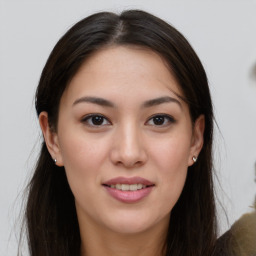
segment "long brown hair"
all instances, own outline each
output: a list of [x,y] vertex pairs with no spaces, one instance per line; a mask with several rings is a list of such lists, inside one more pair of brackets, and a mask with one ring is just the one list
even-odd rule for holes
[[[204,144],[197,163],[189,168],[187,179],[182,193],[177,203],[172,210],[168,234],[166,238],[166,255],[179,256],[207,256],[211,254],[216,238],[216,221],[212,174],[212,148],[213,126],[213,113],[211,99],[206,75],[203,67],[195,52],[185,38],[173,27],[162,20],[148,13],[137,10],[129,10],[118,15],[113,13],[103,12],[92,15],[75,24],[58,42],[51,53],[43,70],[36,94],[36,110],[38,115],[43,111],[48,112],[49,122],[52,129],[56,129],[58,120],[58,110],[61,97],[66,87],[84,61],[91,55],[100,49],[112,45],[135,45],[147,48],[157,53],[165,60],[180,86],[185,100],[189,107],[192,123],[201,114],[205,116],[205,123]],[[55,166],[47,149],[44,140],[35,171],[28,187],[28,195],[26,211],[27,236],[31,256],[78,256],[80,252],[80,235],[73,195],[68,184],[64,167],[60,168]]]

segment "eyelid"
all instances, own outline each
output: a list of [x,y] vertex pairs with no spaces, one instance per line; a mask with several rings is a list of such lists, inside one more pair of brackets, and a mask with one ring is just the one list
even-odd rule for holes
[[161,128],[161,127],[165,127],[169,125],[174,124],[176,121],[173,116],[169,115],[170,114],[159,113],[157,114],[155,114],[148,118],[148,120],[146,122],[147,125],[151,119],[152,120],[154,119],[152,118],[159,117],[165,117],[163,118],[168,119],[168,123],[166,125],[166,123],[161,125],[151,124],[148,125],[153,126],[155,126]]
[[[99,128],[103,126],[112,125],[111,121],[108,118],[101,114],[97,113],[90,113],[92,114],[88,114],[82,117],[81,122],[88,126],[92,127]],[[176,120],[171,115],[162,113],[158,113],[149,117],[145,124],[148,125],[157,127],[162,128],[160,127],[165,127],[172,124],[176,122]],[[160,117],[165,119],[164,123],[162,124],[156,125],[158,124],[150,124],[149,122],[155,118],[157,117]],[[103,123],[96,125],[98,124],[93,124],[91,119],[91,118],[95,117],[100,117],[104,119],[103,122]],[[90,119],[91,121],[89,121]]]
[[[103,126],[110,125],[112,124],[109,120],[108,118],[101,114],[97,113],[91,113],[93,114],[88,114],[82,117],[81,122],[86,124],[88,126],[99,128]],[[92,123],[89,123],[88,120],[89,120],[94,117],[102,117],[106,122],[107,120],[107,124],[104,124],[96,125]]]

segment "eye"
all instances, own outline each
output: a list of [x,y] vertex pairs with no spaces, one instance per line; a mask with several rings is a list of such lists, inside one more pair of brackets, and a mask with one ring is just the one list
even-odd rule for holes
[[175,123],[175,122],[174,118],[168,115],[164,114],[157,114],[150,118],[147,122],[148,125],[155,126],[166,126],[170,124]]
[[111,124],[109,120],[105,117],[103,115],[97,114],[88,114],[90,115],[86,115],[82,120],[82,122],[89,126],[102,126],[109,125]]

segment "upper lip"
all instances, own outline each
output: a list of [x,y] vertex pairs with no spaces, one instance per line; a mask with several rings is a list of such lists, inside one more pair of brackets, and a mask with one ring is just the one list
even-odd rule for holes
[[121,184],[126,184],[130,185],[135,184],[140,184],[148,186],[152,186],[155,184],[150,181],[144,178],[140,177],[115,177],[117,178],[110,179],[103,183],[103,185],[108,185],[108,186],[112,185]]

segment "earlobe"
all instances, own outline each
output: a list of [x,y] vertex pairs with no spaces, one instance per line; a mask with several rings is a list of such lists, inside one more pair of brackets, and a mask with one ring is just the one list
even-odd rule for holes
[[193,134],[191,144],[191,148],[189,157],[188,161],[188,165],[190,166],[196,163],[197,160],[199,156],[199,154],[203,146],[204,140],[205,121],[205,119],[204,115],[200,115],[196,120],[194,124],[193,130]]
[[49,124],[48,117],[48,113],[44,111],[40,113],[39,118],[39,122],[44,138],[47,148],[52,158],[56,165],[61,166],[63,166],[63,163],[60,149],[58,140],[58,136],[56,132],[53,132]]

